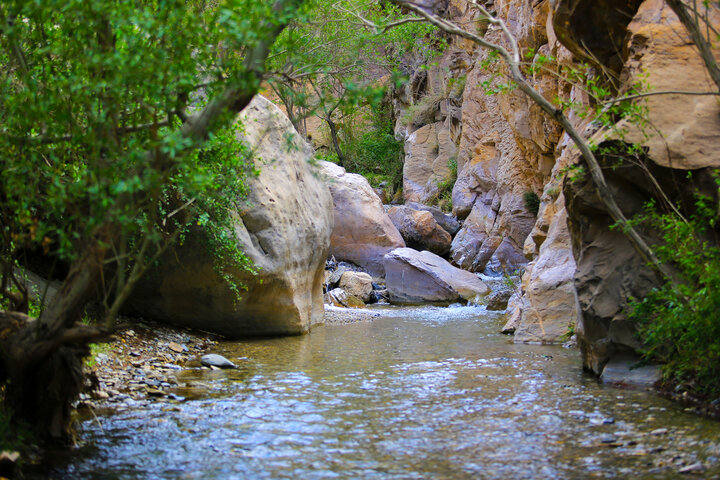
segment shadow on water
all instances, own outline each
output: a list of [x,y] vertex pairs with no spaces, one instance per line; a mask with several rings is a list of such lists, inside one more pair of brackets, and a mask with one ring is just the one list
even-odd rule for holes
[[503,318],[477,307],[384,308],[376,321],[317,328],[308,336],[225,343],[217,351],[242,366],[235,371],[184,370],[178,378],[180,386],[173,392],[182,400],[159,400],[99,414],[99,420],[89,419],[82,424],[83,446],[56,466],[52,478],[121,479],[322,478],[415,479],[512,478],[521,479],[676,478],[680,469],[701,462],[707,479],[720,474],[720,424],[691,415],[650,393],[605,388],[581,372],[578,352],[553,346],[514,345],[497,332]]

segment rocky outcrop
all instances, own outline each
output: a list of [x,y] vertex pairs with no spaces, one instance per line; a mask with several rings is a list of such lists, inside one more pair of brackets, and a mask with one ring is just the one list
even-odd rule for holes
[[433,123],[422,127],[410,134],[405,143],[405,160],[403,170],[403,195],[406,202],[430,203],[437,195],[439,190],[439,184],[451,178],[451,173],[449,165],[450,159],[454,157],[455,145],[448,137],[448,131],[442,128],[442,123]]
[[407,246],[414,249],[421,250],[427,250],[441,256],[445,256],[450,250],[452,238],[450,234],[437,223],[431,212],[413,209],[407,206],[394,206],[388,209],[388,215],[401,234]]
[[404,240],[386,213],[380,200],[366,179],[360,175],[347,173],[343,167],[327,162],[318,163],[332,195],[334,222],[330,246],[330,252],[336,259],[351,262],[361,267],[374,276],[384,276],[383,261],[384,255],[393,249],[406,246]]
[[199,228],[193,229],[182,243],[163,257],[159,266],[135,289],[135,293],[128,303],[134,312],[144,317],[234,337],[304,333],[323,320],[322,283],[333,223],[331,194],[309,162],[312,152],[309,146],[297,136],[284,114],[267,100],[258,95],[240,116],[245,131],[243,139],[253,150],[259,175],[248,179],[248,207],[236,213],[235,231],[241,243],[240,248],[254,264],[257,275],[242,271],[231,271],[232,278],[246,286],[240,301],[215,268],[213,258],[208,251],[206,234]]
[[515,307],[519,312],[519,319],[516,323],[514,341],[518,343],[559,343],[567,340],[577,324],[579,309],[574,283],[575,265],[569,231],[567,227],[567,215],[564,204],[565,200],[562,194],[553,202],[545,204],[533,234],[539,251],[536,259],[528,265],[522,280],[522,290],[524,294]]
[[[568,222],[577,268],[574,281],[581,310],[581,318],[576,330],[585,368],[600,374],[609,359],[634,352],[640,347],[636,335],[636,327],[627,317],[628,298],[642,298],[657,283],[655,278],[621,232],[609,229],[613,223],[587,180],[577,182],[566,182],[564,187],[568,216]],[[685,169],[709,166],[720,166],[720,108],[716,101],[700,96],[659,95],[648,98],[645,103],[653,130],[649,138],[632,125],[621,123],[618,127],[629,127],[623,140],[638,142],[645,147],[646,156],[621,159],[622,168],[618,168],[618,158],[602,158],[606,179],[625,215],[631,217],[641,211],[644,204],[653,198],[662,203],[650,174],[671,202],[692,206],[691,192],[697,189],[705,192],[707,178],[703,172],[695,172],[693,182],[688,182]],[[717,88],[710,81],[698,56],[684,29],[669,8],[661,0],[647,0],[640,5],[636,1],[632,21],[627,24],[627,41],[620,50],[626,54],[620,92],[626,90],[642,75],[652,85],[651,90],[681,90],[710,91]],[[611,147],[622,147],[615,132],[599,131],[594,138],[594,142]],[[584,24],[601,23],[607,13],[589,9],[575,14]],[[570,29],[571,42],[584,42],[587,32]],[[647,230],[642,232],[650,244],[657,243],[657,235]],[[663,169],[657,165],[671,166],[680,170]]]
[[385,256],[386,283],[389,297],[391,302],[401,304],[436,303],[450,303],[462,300],[478,303],[482,298],[489,293],[489,288],[474,274],[454,267],[444,259],[428,251],[419,252],[409,248],[401,248],[392,251]]

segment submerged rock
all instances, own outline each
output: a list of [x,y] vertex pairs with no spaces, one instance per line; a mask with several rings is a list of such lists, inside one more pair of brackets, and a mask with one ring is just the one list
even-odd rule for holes
[[207,354],[201,357],[201,364],[206,367],[229,368],[238,368],[235,364],[226,358],[218,354]]
[[474,274],[455,267],[440,257],[428,251],[419,252],[409,248],[399,248],[386,255],[384,262],[389,300],[393,303],[403,304],[432,303],[448,303],[462,300],[476,302],[489,293],[489,288]]

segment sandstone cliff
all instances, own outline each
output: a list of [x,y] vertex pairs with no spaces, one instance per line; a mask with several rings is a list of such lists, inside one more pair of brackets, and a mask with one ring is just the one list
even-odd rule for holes
[[[519,91],[501,91],[503,68],[489,61],[488,54],[465,40],[450,39],[450,45],[434,67],[417,73],[396,97],[397,133],[406,141],[405,200],[431,201],[439,183],[450,175],[447,164],[456,160],[458,175],[452,194],[453,213],[465,221],[462,229],[453,240],[450,256],[457,265],[468,270],[495,273],[523,267],[522,297],[512,299],[508,313],[514,325],[516,342],[562,342],[575,329],[587,368],[599,374],[610,357],[617,353],[637,351],[635,326],[626,319],[626,307],[629,296],[641,297],[657,282],[621,233],[610,229],[612,223],[588,179],[569,179],[565,169],[580,162],[569,138]],[[531,78],[533,85],[549,100],[560,98],[581,106],[590,104],[581,85],[572,86],[561,79],[561,67],[589,63],[589,75],[621,95],[642,79],[646,90],[713,91],[713,85],[683,27],[662,0],[566,0],[548,1],[497,0],[483,3],[505,21],[523,52],[554,59]],[[686,185],[684,170],[720,166],[720,109],[714,96],[659,95],[638,101],[647,106],[649,126],[644,132],[629,123],[622,138],[574,114],[571,119],[579,130],[598,143],[621,140],[641,144],[646,152],[637,163],[620,168],[609,158],[601,158],[610,185],[626,215],[636,214],[647,200],[658,196],[657,185],[673,200],[681,200],[706,179],[701,173],[697,184]],[[466,0],[441,1],[441,14],[461,25],[476,27],[477,15]],[[529,209],[525,197],[531,191],[541,199],[537,215]],[[491,41],[500,41],[498,30],[487,29],[484,34]],[[644,232],[652,242],[653,232]],[[655,174],[655,184],[647,174]]]

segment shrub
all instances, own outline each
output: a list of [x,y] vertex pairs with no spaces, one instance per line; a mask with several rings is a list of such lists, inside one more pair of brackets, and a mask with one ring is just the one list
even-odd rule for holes
[[538,196],[535,192],[531,191],[526,191],[523,195],[524,202],[527,209],[533,216],[537,216],[539,210],[540,204],[540,200]]
[[629,316],[639,323],[639,334],[645,345],[644,355],[647,359],[664,363],[664,378],[671,382],[681,384],[692,393],[713,398],[720,395],[720,313],[720,251],[715,240],[711,241],[718,221],[717,202],[707,197],[696,195],[695,212],[686,220],[673,213],[659,213],[655,203],[648,204],[643,215],[637,221],[657,229],[662,235],[663,244],[653,247],[660,260],[675,267],[678,272],[678,277],[651,291],[647,297],[641,300],[631,299]]
[[348,172],[361,174],[367,178],[373,186],[377,187],[380,183],[385,182],[391,185],[394,193],[402,187],[403,175],[404,147],[403,142],[395,140],[392,117],[388,109],[380,106],[371,108],[363,120],[354,124],[348,123],[344,125],[340,132],[342,146],[345,158],[343,166]]
[[405,111],[401,118],[401,123],[406,126],[421,126],[432,122],[438,109],[440,101],[444,98],[442,92],[438,92],[436,93],[430,93],[423,96],[414,104],[409,106]]

